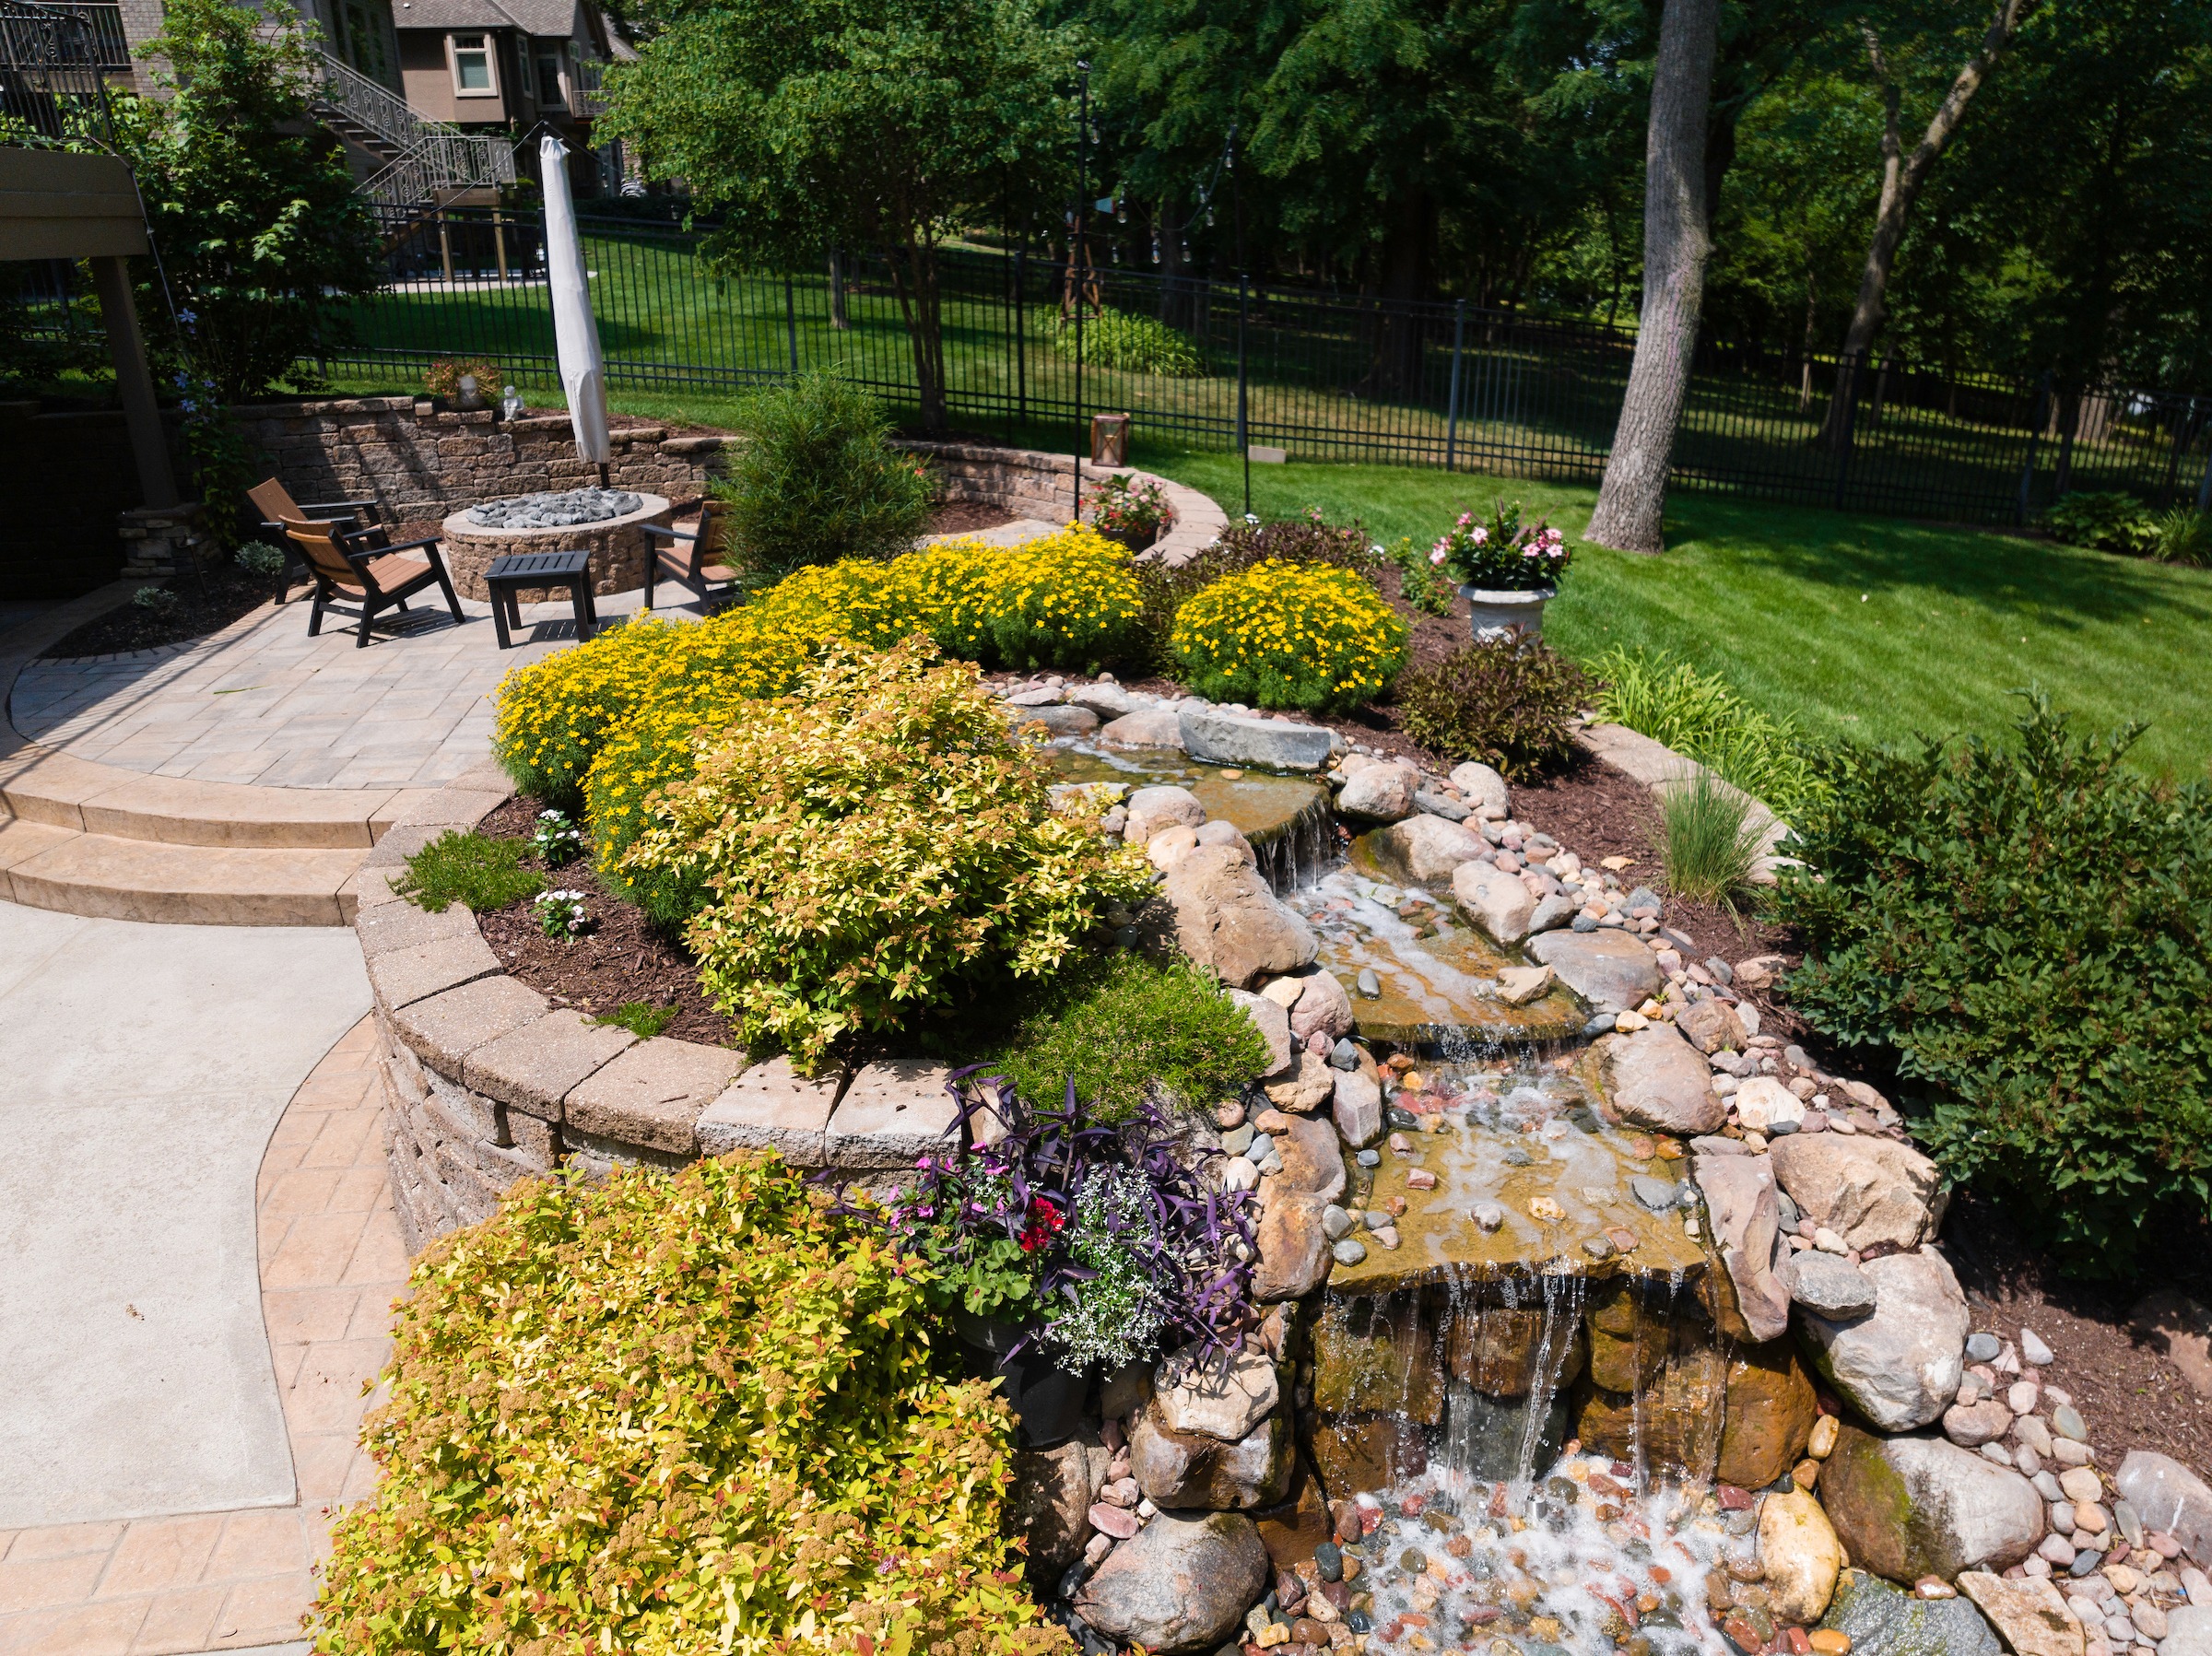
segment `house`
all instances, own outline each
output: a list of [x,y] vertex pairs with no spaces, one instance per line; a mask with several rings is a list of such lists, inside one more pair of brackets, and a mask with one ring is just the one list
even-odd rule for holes
[[618,54],[631,54],[586,0],[388,0],[398,42],[400,82],[409,107],[419,117],[470,131],[500,126],[519,135],[542,123],[559,135],[573,152],[571,185],[581,194],[598,194],[604,181],[592,155],[591,129],[602,66]]

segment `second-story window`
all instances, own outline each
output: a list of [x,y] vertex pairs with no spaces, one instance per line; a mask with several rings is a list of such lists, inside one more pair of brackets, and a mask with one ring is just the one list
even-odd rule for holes
[[561,55],[558,50],[541,53],[537,56],[540,101],[549,104],[559,104],[565,101],[561,72]]
[[465,95],[488,95],[496,92],[489,38],[482,34],[456,34],[451,36],[453,66],[456,92]]

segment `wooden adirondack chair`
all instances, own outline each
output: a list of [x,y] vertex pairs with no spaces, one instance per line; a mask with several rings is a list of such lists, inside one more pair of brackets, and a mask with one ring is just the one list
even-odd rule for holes
[[656,547],[645,582],[645,608],[653,608],[658,581],[668,578],[698,593],[704,607],[710,610],[734,592],[737,572],[727,563],[729,502],[711,499],[700,502],[700,516],[692,524],[665,527],[649,523],[641,526],[650,536],[671,544]]
[[[318,635],[325,610],[358,616],[357,647],[366,647],[375,616],[387,609],[406,610],[406,598],[434,584],[440,589],[456,624],[464,620],[436,536],[394,546],[365,532],[347,533],[333,523],[286,519],[283,529],[302,553],[316,588],[309,628],[310,637]],[[403,556],[413,551],[426,554],[422,558]]]

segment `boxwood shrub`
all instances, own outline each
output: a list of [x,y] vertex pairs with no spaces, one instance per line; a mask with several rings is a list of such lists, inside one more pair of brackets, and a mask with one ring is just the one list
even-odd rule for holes
[[1813,1027],[1847,1045],[1877,1048],[1892,1056],[1909,1103],[1924,1112],[1916,1132],[1954,1179],[1986,1186],[2043,1218],[2067,1268],[2084,1275],[2125,1274],[2145,1219],[2162,1207],[2212,1216],[2212,793],[2203,781],[2166,787],[2123,766],[2138,730],[2103,737],[2076,733],[2038,697],[2018,724],[2018,743],[1974,738],[1896,751],[1841,749],[1826,758],[1833,793],[1815,795],[1801,814],[1794,851],[1805,867],[1785,874],[1778,898],[1782,917],[1805,928],[1809,957],[1787,981],[1787,997]]

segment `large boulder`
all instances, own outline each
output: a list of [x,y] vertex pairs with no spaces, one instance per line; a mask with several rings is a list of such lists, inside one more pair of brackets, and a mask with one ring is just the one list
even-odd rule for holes
[[1870,1314],[1842,1321],[1806,1313],[1798,1329],[1815,1368],[1877,1428],[1890,1432],[1910,1432],[1937,1420],[1953,1401],[1963,1375],[1965,1342],[1971,1324],[1963,1294],[1947,1262],[1933,1249],[1864,1261],[1859,1270],[1874,1284],[1877,1305]]
[[1418,886],[1439,886],[1449,882],[1458,867],[1479,857],[1488,845],[1481,836],[1443,818],[1424,812],[1367,836],[1364,842],[1376,865],[1389,877]]
[[1162,784],[1135,789],[1124,803],[1127,815],[1124,835],[1129,844],[1145,845],[1160,831],[1179,825],[1195,829],[1207,820],[1204,806],[1193,793],[1180,786]]
[[1017,1450],[1007,1496],[1008,1520],[1013,1528],[1028,1537],[1028,1556],[1041,1576],[1057,1575],[1080,1555],[1091,1533],[1088,1512],[1097,1498],[1112,1457],[1095,1432],[1088,1431],[1052,1450]]
[[1292,1040],[1288,1014],[1278,1002],[1241,988],[1230,988],[1225,992],[1229,999],[1242,1008],[1268,1047],[1271,1075],[1290,1071],[1297,1050]]
[[1183,856],[1168,874],[1159,892],[1172,909],[1177,944],[1195,964],[1211,969],[1229,987],[1248,988],[1260,977],[1292,972],[1312,963],[1318,953],[1317,938],[1307,922],[1279,902],[1241,846],[1202,844]]
[[1934,1239],[1944,1206],[1941,1175],[1935,1162],[1909,1145],[1886,1137],[1833,1133],[1797,1133],[1776,1140],[1771,1149],[1778,1180],[1802,1212],[1818,1225],[1834,1230],[1853,1251],[1880,1246],[1911,1251]]
[[1281,1413],[1266,1415],[1243,1438],[1230,1443],[1205,1433],[1173,1431],[1161,1421],[1158,1398],[1139,1416],[1130,1439],[1131,1471],[1145,1497],[1159,1508],[1206,1510],[1245,1510],[1276,1505],[1288,1494],[1295,1458],[1290,1421]]
[[1853,1563],[1906,1584],[1933,1574],[1949,1581],[1964,1570],[1985,1568],[2000,1571],[2026,1558],[2044,1535],[2046,1509],[2034,1486],[2018,1473],[1935,1436],[1878,1437],[1847,1424],[1821,1471],[1820,1490],[1828,1514]]
[[1793,1256],[1783,1275],[1794,1302],[1831,1321],[1846,1321],[1864,1317],[1876,1310],[1880,1297],[1873,1279],[1841,1256],[1807,1250]]
[[1320,1197],[1286,1192],[1270,1192],[1257,1229],[1256,1241],[1259,1257],[1253,1279],[1253,1296],[1263,1303],[1301,1298],[1318,1288],[1325,1279],[1332,1261],[1322,1216],[1327,1204]]
[[1674,1021],[1680,1033],[1702,1053],[1709,1054],[1724,1050],[1741,1051],[1748,1041],[1747,1030],[1735,1008],[1724,1000],[1710,998],[1693,1003],[1678,1011]]
[[1586,934],[1565,930],[1542,933],[1527,945],[1527,953],[1539,963],[1551,966],[1559,980],[1595,1013],[1630,1011],[1656,993],[1662,981],[1652,951],[1635,936],[1620,929],[1602,929]]
[[1316,966],[1291,976],[1289,980],[1301,985],[1298,997],[1288,1007],[1291,1034],[1302,1044],[1318,1033],[1332,1042],[1349,1035],[1356,1022],[1349,997],[1341,981],[1328,969]]
[[1759,1344],[1736,1345],[1729,1359],[1725,1381],[1724,1425],[1715,1475],[1721,1482],[1749,1489],[1765,1487],[1786,1474],[1803,1455],[1818,1413],[1815,1388],[1794,1342],[1785,1337]]
[[2120,1496],[2134,1507],[2147,1528],[2171,1533],[2199,1561],[2212,1561],[2212,1487],[2179,1462],[2155,1451],[2137,1450],[2129,1451],[2114,1478]]
[[1693,1178],[1704,1196],[1712,1228],[1732,1286],[1740,1330],[1730,1328],[1724,1305],[1724,1331],[1754,1341],[1772,1340],[1789,1328],[1789,1294],[1778,1270],[1787,1255],[1781,1235],[1779,1204],[1768,1158],[1754,1156],[1699,1152],[1692,1159]]
[[1835,1532],[1819,1503],[1810,1494],[1794,1490],[1769,1496],[1761,1506],[1759,1527],[1759,1551],[1770,1594],[1769,1608],[1782,1620],[1801,1625],[1814,1623],[1828,1609],[1841,1565],[1841,1553]]
[[1154,1375],[1152,1400],[1162,1426],[1174,1432],[1206,1435],[1224,1441],[1237,1441],[1249,1435],[1261,1419],[1275,1410],[1281,1397],[1276,1366],[1268,1357],[1241,1346],[1228,1351],[1192,1344],[1173,1352],[1159,1365]]
[[1243,1514],[1162,1511],[1129,1540],[1115,1547],[1076,1593],[1071,1608],[1084,1623],[1118,1645],[1140,1644],[1162,1656],[1181,1656],[1216,1649],[1237,1628],[1247,1610],[1265,1591],[1270,1560],[1255,1525]]
[[2084,1656],[2087,1646],[2085,1630],[2055,1586],[2048,1579],[2010,1580],[1988,1571],[1965,1571],[1958,1579],[1957,1587],[1994,1626],[2013,1656]]
[[2005,1656],[2004,1647],[1981,1613],[1965,1598],[1925,1600],[1862,1568],[1844,1570],[1820,1628],[1846,1635],[1860,1656]]
[[1326,728],[1244,714],[1232,714],[1213,707],[1196,708],[1186,705],[1177,710],[1182,744],[1193,758],[1218,765],[1298,771],[1317,771],[1329,762],[1337,738]]
[[1460,863],[1451,874],[1453,897],[1467,918],[1496,942],[1508,945],[1521,942],[1528,934],[1537,900],[1519,875],[1508,874],[1485,862],[1476,860]]
[[1347,778],[1335,801],[1335,808],[1340,816],[1377,823],[1394,823],[1414,814],[1419,772],[1408,764],[1388,762],[1365,764]]
[[1265,1094],[1278,1110],[1303,1113],[1316,1110],[1332,1098],[1336,1072],[1321,1056],[1307,1049],[1298,1052],[1295,1063],[1264,1078]]
[[[1346,1191],[1347,1176],[1335,1124],[1319,1117],[1274,1112],[1263,1118],[1262,1124],[1270,1133],[1284,1169],[1268,1181],[1270,1197],[1284,1192],[1319,1196],[1324,1203],[1335,1201]],[[1323,1067],[1325,1077],[1339,1074]]]
[[1491,766],[1469,760],[1454,768],[1449,774],[1450,783],[1460,791],[1467,805],[1477,811],[1488,806],[1501,812],[1510,810],[1510,792],[1505,778]]
[[1183,746],[1180,721],[1173,709],[1149,706],[1112,720],[1099,732],[1097,739],[1100,745],[1119,747],[1156,747],[1180,749]]
[[1726,1122],[1726,1106],[1711,1086],[1711,1069],[1702,1056],[1665,1020],[1632,1033],[1605,1037],[1598,1043],[1605,1105],[1624,1124],[1684,1138],[1716,1133]]

